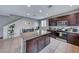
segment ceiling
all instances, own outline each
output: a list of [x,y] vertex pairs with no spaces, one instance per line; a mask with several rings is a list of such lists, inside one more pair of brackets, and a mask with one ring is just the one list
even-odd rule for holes
[[[25,17],[36,19],[41,19],[51,16],[59,14],[65,12],[70,11],[76,9],[78,9],[79,7],[79,6],[75,6],[63,5],[56,5],[50,6],[52,5],[33,5],[29,7],[30,6],[24,5],[1,5],[0,8],[0,15],[10,16],[11,15],[16,15],[20,16]],[[40,12],[40,10],[41,10],[41,11]]]
[[77,9],[79,9],[79,6],[77,5],[73,6],[65,5],[34,5],[28,6],[30,5],[26,6],[28,5],[0,5],[0,27],[1,27],[9,23],[18,19],[22,17],[24,17],[37,20],[46,18],[52,16],[66,12],[71,11]]

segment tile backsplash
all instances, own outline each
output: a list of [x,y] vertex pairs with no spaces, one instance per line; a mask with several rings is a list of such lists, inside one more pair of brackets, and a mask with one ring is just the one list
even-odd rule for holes
[[79,32],[79,26],[50,26],[49,29],[54,30],[60,30],[65,31],[66,30],[75,32]]

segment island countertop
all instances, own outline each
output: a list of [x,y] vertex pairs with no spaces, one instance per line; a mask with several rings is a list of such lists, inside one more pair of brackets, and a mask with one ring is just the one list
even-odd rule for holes
[[28,33],[23,33],[22,36],[24,40],[24,41],[33,39],[34,38],[35,38],[48,34],[52,33],[50,32],[39,32],[41,33],[37,32],[26,32]]

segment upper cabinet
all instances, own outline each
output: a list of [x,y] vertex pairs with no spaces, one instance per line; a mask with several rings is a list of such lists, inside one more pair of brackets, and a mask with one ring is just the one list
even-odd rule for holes
[[69,26],[77,26],[77,15],[75,14],[71,14],[70,16],[69,14],[68,20],[69,22]]
[[79,27],[79,13],[76,13],[77,24]]
[[63,26],[67,25],[65,26],[79,26],[79,13],[74,13],[76,14],[67,15],[59,17],[49,19],[49,26],[59,26],[57,25],[61,26],[63,25]]
[[57,21],[53,19],[55,18],[50,18],[49,21],[49,26],[56,26],[57,24],[56,23]]
[[63,20],[61,21],[57,21],[57,26],[68,26],[68,21],[67,20]]
[[68,17],[70,16],[68,15],[65,16],[57,17],[56,21],[57,19],[57,26],[68,26],[69,24]]
[[68,20],[68,16],[61,16],[63,17],[58,17],[49,19],[49,26],[68,26],[69,24]]
[[68,20],[70,24],[68,25],[73,26],[79,26],[79,13],[77,13],[69,15]]

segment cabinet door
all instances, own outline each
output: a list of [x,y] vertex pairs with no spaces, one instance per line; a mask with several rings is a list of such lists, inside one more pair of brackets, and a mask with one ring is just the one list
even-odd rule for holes
[[75,45],[79,46],[79,35],[75,34],[73,35],[68,35],[68,39],[67,42],[72,44]]
[[38,41],[38,50],[41,51],[45,46],[45,37],[43,36],[39,38]]
[[70,27],[71,26],[76,26],[77,25],[77,21],[76,16],[77,15],[74,14],[70,15],[68,19]]
[[45,46],[49,44],[50,42],[50,38],[48,34],[46,37],[45,44]]
[[72,35],[68,35],[67,42],[73,44],[73,36]]
[[49,26],[56,26],[57,25],[56,20],[55,21],[53,17],[52,19],[49,19]]
[[52,19],[47,20],[49,21],[49,26],[53,25],[52,24]]
[[77,20],[77,24],[79,27],[79,13],[76,14],[77,18],[76,17]]
[[30,53],[34,53],[38,52],[37,39],[32,39],[34,40],[26,41],[26,52]]

